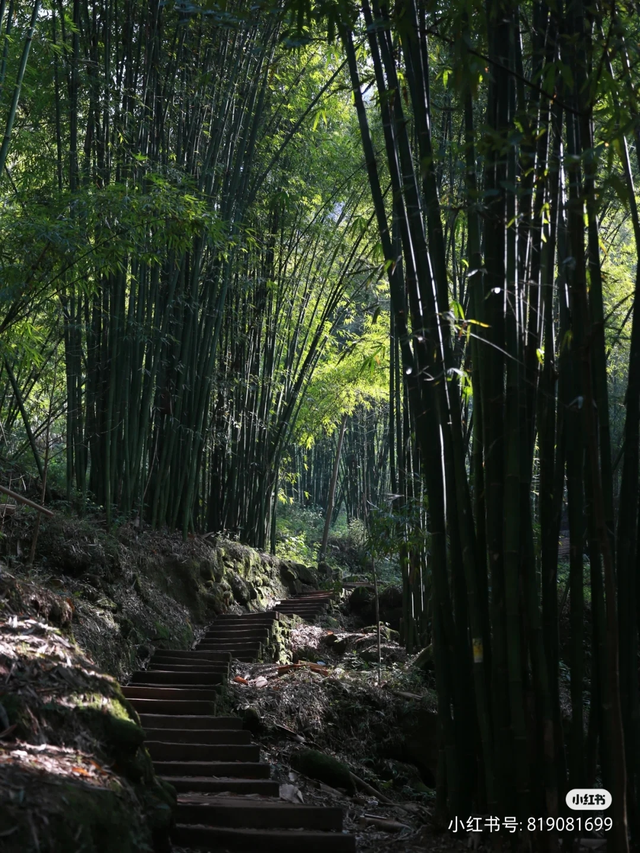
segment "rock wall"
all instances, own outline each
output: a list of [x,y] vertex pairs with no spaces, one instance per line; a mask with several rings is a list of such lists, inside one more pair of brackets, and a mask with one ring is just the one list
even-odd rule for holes
[[[34,569],[29,574],[34,600],[43,595],[54,596],[45,609],[54,625],[68,628],[80,646],[105,671],[123,681],[158,648],[188,648],[217,614],[269,609],[279,599],[312,589],[331,580],[330,570],[323,568],[320,574],[306,566],[272,556],[220,537],[191,537],[185,542],[178,534],[166,531],[140,530],[133,525],[124,525],[110,536],[100,524],[100,519],[80,519],[59,515],[41,524]],[[24,580],[23,555],[28,553],[33,532],[33,515],[20,510],[8,523],[2,546],[9,570]],[[272,649],[277,656],[285,653],[282,641]]]
[[88,853],[128,853],[165,852],[176,798],[174,789],[155,776],[150,757],[143,745],[144,735],[137,716],[114,679],[104,675],[63,633],[39,619],[12,616],[0,622],[0,673],[3,685],[0,694],[0,725],[3,747],[0,751],[0,848],[7,853],[55,853],[80,849]]

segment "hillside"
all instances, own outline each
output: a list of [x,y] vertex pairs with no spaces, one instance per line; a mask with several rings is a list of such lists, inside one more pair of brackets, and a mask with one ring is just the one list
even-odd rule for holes
[[[22,509],[5,521],[0,579],[2,695],[2,850],[12,851],[91,851],[168,850],[175,791],[155,776],[135,711],[119,689],[133,670],[143,669],[156,649],[188,649],[217,614],[268,609],[276,599],[317,587],[320,582],[314,570],[260,553],[230,540],[194,537],[185,542],[176,534],[137,530],[129,525],[107,535],[98,517],[82,520],[58,514],[40,528],[35,566],[27,568],[17,555],[28,551],[35,513]],[[220,708],[243,716],[274,768],[274,778],[310,803],[338,802],[347,809],[347,827],[359,834],[359,851],[385,849],[388,837],[384,822],[412,845],[431,819],[437,756],[432,682],[413,669],[392,628],[383,635],[383,687],[376,686],[376,637],[345,599],[316,625],[294,618],[263,663],[236,663]],[[305,744],[342,760],[369,787],[369,792],[339,791],[292,768],[292,751]],[[105,833],[111,825],[120,827],[105,847]]]

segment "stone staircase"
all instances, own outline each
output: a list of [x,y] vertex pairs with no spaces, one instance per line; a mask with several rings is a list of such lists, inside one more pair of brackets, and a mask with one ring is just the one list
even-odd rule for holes
[[356,853],[355,838],[342,831],[343,817],[342,809],[293,804],[279,799],[279,784],[271,778],[271,765],[260,761],[260,750],[237,717],[216,716],[216,698],[222,684],[228,680],[230,660],[252,661],[266,656],[281,613],[312,620],[327,604],[332,594],[320,592],[280,601],[272,611],[218,617],[193,651],[157,651],[145,671],[136,672],[123,691],[138,713],[146,734],[145,743],[158,774],[178,790],[177,821],[170,838],[175,845],[213,851],[251,853]]
[[307,620],[311,620],[317,616],[327,605],[334,595],[328,592],[319,591],[300,595],[278,602],[275,607],[275,611],[284,615],[297,615]]

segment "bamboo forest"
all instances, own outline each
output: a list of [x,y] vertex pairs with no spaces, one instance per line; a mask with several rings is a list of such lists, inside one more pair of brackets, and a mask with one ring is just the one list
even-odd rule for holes
[[0,0],[0,850],[9,853],[196,853],[200,851],[376,853],[459,850],[626,853],[640,849],[640,197],[640,8],[629,0],[136,0]]

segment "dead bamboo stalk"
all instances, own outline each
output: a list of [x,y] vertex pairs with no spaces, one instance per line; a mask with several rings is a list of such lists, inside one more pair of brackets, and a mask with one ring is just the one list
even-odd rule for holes
[[10,489],[7,487],[0,485],[0,492],[6,494],[15,500],[32,508],[50,518],[54,516],[54,512],[50,510]]

